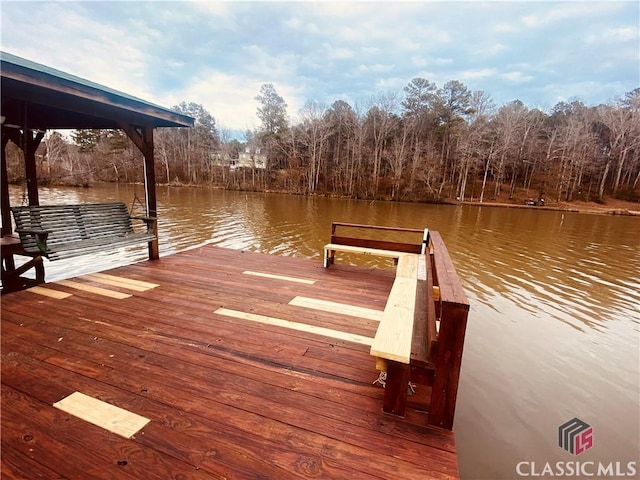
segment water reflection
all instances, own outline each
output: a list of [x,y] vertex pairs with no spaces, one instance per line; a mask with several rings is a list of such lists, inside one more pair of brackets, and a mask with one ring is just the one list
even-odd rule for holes
[[[471,308],[455,424],[462,478],[515,478],[515,465],[519,460],[546,461],[569,460],[556,445],[557,426],[576,415],[595,427],[598,447],[584,454],[586,460],[635,460],[640,446],[639,378],[640,296],[640,222],[639,218],[587,215],[547,211],[374,202],[196,189],[159,188],[158,193],[161,256],[205,243],[275,254],[321,259],[322,246],[328,241],[332,221],[440,230],[453,258],[471,302]],[[68,262],[47,264],[48,281],[146,259],[145,248],[133,248]],[[130,205],[134,196],[142,196],[141,187],[110,185],[89,189],[41,189],[41,204],[121,200]],[[346,257],[346,261],[366,266],[377,265],[378,258]],[[20,204],[21,192],[12,189],[12,201]]]

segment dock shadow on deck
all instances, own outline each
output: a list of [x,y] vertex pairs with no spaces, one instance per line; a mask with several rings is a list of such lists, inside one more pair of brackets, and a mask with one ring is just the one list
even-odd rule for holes
[[[393,272],[336,265],[327,271],[321,261],[244,252],[209,246],[96,274],[44,285],[46,292],[22,291],[2,297],[2,478],[158,478],[321,478],[325,479],[362,478],[459,478],[453,432],[426,426],[420,387],[404,419],[391,418],[381,412],[382,388],[371,384],[378,374],[365,339],[375,336],[376,320],[288,304],[295,296],[348,304],[381,312],[394,279]],[[129,440],[53,407],[54,403],[77,391],[152,420]],[[349,336],[366,342],[349,341]]]

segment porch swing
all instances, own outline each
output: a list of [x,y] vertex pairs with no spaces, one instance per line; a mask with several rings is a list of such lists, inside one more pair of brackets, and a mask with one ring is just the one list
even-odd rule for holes
[[[2,272],[3,294],[9,277],[22,274],[14,266],[14,255],[32,255],[35,268],[41,269],[43,257],[53,261],[121,246],[148,243],[150,260],[159,258],[157,235],[153,132],[157,127],[192,127],[195,119],[95,83],[4,52],[0,52],[2,89],[2,152],[1,192],[2,232]],[[39,205],[35,151],[47,130],[62,130],[67,129],[122,129],[143,155],[145,189],[145,216],[131,215],[124,202],[75,205]],[[8,187],[5,148],[9,139],[23,148],[28,199],[28,205],[11,207]],[[143,228],[136,232],[133,227],[134,221],[143,223]],[[14,219],[19,240],[13,234],[12,215]],[[137,203],[135,194],[132,211]],[[42,281],[44,274],[37,274]]]

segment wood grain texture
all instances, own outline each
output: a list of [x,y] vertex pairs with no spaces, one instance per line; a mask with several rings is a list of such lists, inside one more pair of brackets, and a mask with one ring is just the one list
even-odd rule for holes
[[371,355],[406,364],[410,363],[417,284],[417,278],[397,277],[394,282],[385,309],[370,350]]
[[[104,274],[160,285],[122,300],[75,289],[72,296],[58,302],[23,290],[3,296],[1,326],[2,476],[9,478],[37,478],[154,479],[357,478],[458,479],[454,433],[428,426],[422,399],[409,398],[404,419],[390,418],[381,412],[384,390],[371,384],[378,375],[368,345],[212,313],[223,308],[374,338],[378,321],[289,305],[296,296],[383,310],[394,280],[394,273],[337,265],[325,270],[318,260],[283,257],[206,246],[160,259],[112,269]],[[54,408],[53,404],[76,390],[150,419],[145,428],[128,440]],[[272,280],[241,273],[248,270],[304,278],[315,281],[313,285]],[[64,290],[69,287],[50,285],[45,288]]]
[[65,286],[73,289],[91,293],[97,295],[108,297],[114,299],[123,299],[128,298],[132,295],[129,294],[111,290],[93,286],[88,284],[76,281],[68,280],[59,280],[54,284]]
[[288,303],[290,305],[333,313],[369,319],[379,322],[382,319],[383,311],[351,305],[339,302],[333,302],[325,300],[312,298],[301,296],[296,296]]
[[306,279],[295,277],[280,275],[261,272],[248,271],[244,271],[243,274],[256,276],[275,280],[279,280],[291,282],[307,284],[311,285],[316,282],[313,280]]
[[31,288],[27,290],[38,295],[60,300],[68,297],[72,295],[71,293],[64,292],[44,287],[36,286]]
[[88,422],[124,437],[129,438],[133,436],[151,420],[142,416],[79,392],[74,392],[68,396],[53,404],[54,407]]
[[105,284],[119,287],[140,292],[146,291],[159,286],[158,284],[117,276],[100,273],[93,273],[81,277],[89,279]]

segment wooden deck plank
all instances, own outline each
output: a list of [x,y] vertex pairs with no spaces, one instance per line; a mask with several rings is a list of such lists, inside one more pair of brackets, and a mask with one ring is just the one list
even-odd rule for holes
[[266,278],[274,280],[279,280],[291,282],[307,284],[312,285],[315,283],[315,280],[312,280],[295,277],[268,273],[251,271],[243,271],[242,273],[246,275],[251,275],[259,277]]
[[[383,390],[371,384],[377,375],[368,347],[305,332],[266,326],[213,314],[220,307],[361,335],[374,335],[377,322],[329,311],[317,311],[287,304],[297,296],[382,310],[393,282],[393,272],[382,272],[337,265],[324,271],[320,262],[207,247],[111,270],[104,274],[160,285],[121,300],[81,291],[62,301],[21,292],[2,297],[2,344],[3,470],[19,472],[35,461],[45,474],[51,471],[67,478],[86,478],[85,466],[91,478],[167,478],[173,474],[191,478],[344,478],[458,478],[454,434],[427,425],[419,404],[409,410],[404,420],[387,417],[380,410]],[[56,410],[50,404],[77,390],[152,419],[150,424],[128,441]],[[281,281],[243,274],[247,270],[314,280],[314,284]],[[50,451],[31,451],[23,439],[25,424]],[[29,413],[5,423],[4,406],[17,396],[18,407]],[[74,464],[57,467],[64,457],[55,452],[71,452],[82,457]],[[129,460],[127,466],[117,466],[117,460]],[[81,450],[77,438],[86,439]]]
[[124,437],[125,438],[130,438],[143,428],[150,420],[150,419],[95,398],[77,391],[53,404],[53,406],[69,414]]
[[398,277],[395,281],[392,290],[390,303],[385,310],[385,318],[381,322],[371,348],[371,355],[407,364],[410,362],[414,315],[414,309],[416,298],[417,278]]
[[120,287],[123,288],[140,292],[146,291],[159,286],[158,284],[150,283],[128,278],[100,273],[95,273],[91,274],[85,275],[80,278],[93,280],[103,284]]
[[327,337],[370,346],[373,339],[372,337],[366,337],[317,326],[290,321],[278,318],[244,312],[236,310],[232,310],[224,308],[219,308],[214,313],[218,315],[222,315],[232,317],[237,319],[246,320],[273,326],[295,330],[303,332]]
[[64,292],[56,290],[49,288],[39,286],[35,286],[28,289],[31,292],[43,296],[56,299],[63,299],[68,297],[72,295],[71,293]]
[[84,292],[86,292],[111,298],[116,299],[120,299],[129,298],[131,295],[90,285],[76,281],[66,280],[60,280],[54,283],[60,285]]
[[[402,462],[381,458],[373,467],[362,461],[367,459],[367,451],[322,435],[312,436],[307,432],[301,434],[295,433],[296,428],[277,422],[265,421],[264,412],[257,415],[242,411],[230,411],[234,407],[217,403],[210,396],[194,398],[196,404],[190,404],[183,410],[200,416],[182,421],[175,420],[184,407],[183,399],[192,397],[182,388],[177,386],[169,390],[164,387],[149,388],[145,393],[146,398],[161,395],[162,404],[170,403],[177,408],[170,413],[170,425],[198,425],[197,432],[201,436],[203,430],[201,426],[204,417],[217,421],[228,421],[230,429],[244,429],[243,438],[246,443],[251,441],[246,436],[259,430],[269,440],[286,439],[285,446],[290,456],[294,445],[300,445],[302,449],[298,454],[304,456],[314,456],[314,451],[309,451],[309,445],[317,445],[323,459],[328,453],[332,459],[334,454],[340,459],[355,456],[361,460],[350,472],[371,469],[383,478],[388,478]],[[51,399],[52,386],[46,382],[28,380],[19,382],[20,389],[28,388],[31,394],[38,398],[44,398],[46,402]],[[47,371],[45,377],[49,379],[49,383],[53,382],[62,384],[59,391],[76,387],[77,376],[56,369]],[[106,398],[111,398],[113,402],[124,403],[124,397],[113,393],[114,389],[109,387],[110,378],[103,378],[107,383],[98,385],[93,394]],[[135,403],[129,408],[134,408],[155,419],[158,415],[148,409],[149,401],[145,400],[144,404]],[[142,382],[149,382],[148,373],[143,373],[139,378],[126,377],[138,389]],[[381,432],[393,431],[393,422],[381,426]],[[7,375],[7,382],[12,384],[17,381],[10,370]],[[267,447],[261,439],[256,448],[261,452]],[[23,359],[29,364],[31,373],[37,366],[27,359]],[[405,478],[422,478],[422,473],[418,476],[413,475]],[[321,478],[344,478],[344,473],[342,477],[326,476]],[[138,435],[138,442],[145,436]],[[291,437],[300,437],[294,442]],[[120,375],[114,371],[116,378]],[[171,435],[165,431],[164,436]],[[227,434],[221,437],[226,438]]]
[[378,310],[346,304],[338,302],[332,302],[320,299],[311,298],[302,296],[297,296],[288,303],[292,305],[312,309],[352,316],[356,317],[365,318],[379,322],[382,317],[383,312]]

